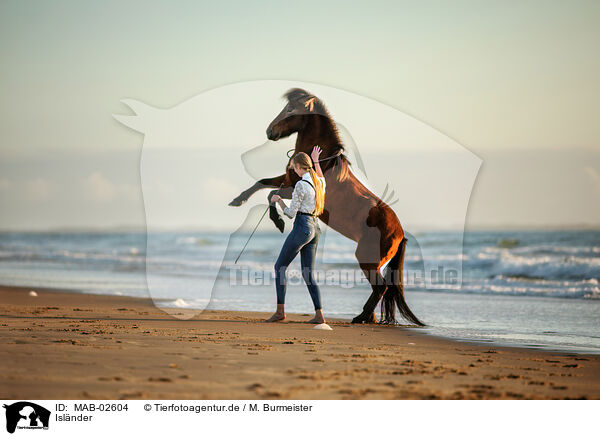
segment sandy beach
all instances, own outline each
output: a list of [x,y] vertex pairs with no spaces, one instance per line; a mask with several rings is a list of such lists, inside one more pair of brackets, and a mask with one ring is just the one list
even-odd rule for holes
[[0,286],[1,348],[0,397],[6,399],[359,399],[600,399],[600,356],[542,351],[454,341],[403,328],[373,325],[354,325],[338,320],[327,320],[333,331],[316,331],[308,324],[309,314],[288,314],[287,322],[272,324],[261,322],[271,314],[253,312],[207,311],[189,320],[179,320],[155,307],[150,299],[97,295],[39,289],[37,298],[29,295],[30,288]]

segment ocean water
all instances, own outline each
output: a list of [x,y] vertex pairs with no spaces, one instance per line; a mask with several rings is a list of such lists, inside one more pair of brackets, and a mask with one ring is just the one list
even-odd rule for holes
[[[406,299],[414,313],[428,325],[423,331],[456,339],[566,351],[600,353],[600,231],[528,231],[524,232],[466,232],[463,237],[457,232],[425,232],[409,236],[405,260]],[[14,233],[0,233],[0,283],[5,285],[34,286],[75,290],[81,292],[152,297],[158,306],[174,307],[269,311],[275,307],[273,265],[286,235],[273,232],[259,232],[254,236],[237,264],[233,263],[247,239],[247,231],[234,234],[213,232],[109,233],[56,232],[46,233]],[[354,258],[355,243],[330,230],[324,231],[317,258],[317,279],[320,283],[325,316],[350,319],[359,313],[371,291]],[[312,313],[312,305],[299,273],[299,258],[288,269],[287,311],[299,313]],[[458,266],[459,286],[450,279],[427,283],[426,265]]]

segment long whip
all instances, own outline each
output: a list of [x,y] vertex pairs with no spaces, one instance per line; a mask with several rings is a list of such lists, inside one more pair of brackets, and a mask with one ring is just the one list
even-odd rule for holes
[[[271,205],[269,204],[263,213],[260,219],[256,225],[242,249],[235,261],[234,264],[238,264],[237,263],[248,244],[255,232],[265,216]],[[277,195],[283,186],[284,183],[282,183],[276,192]]]

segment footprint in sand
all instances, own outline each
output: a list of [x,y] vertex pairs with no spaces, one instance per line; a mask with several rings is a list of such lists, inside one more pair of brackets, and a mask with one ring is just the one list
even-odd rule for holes
[[112,377],[99,377],[98,380],[101,381],[123,381],[123,378],[119,376],[114,376]]
[[148,378],[148,381],[153,382],[163,382],[168,383],[173,382],[173,380],[169,378],[165,377],[152,377]]
[[127,391],[125,392],[120,392],[121,395],[119,399],[121,400],[134,399],[148,398],[148,393],[144,391]]

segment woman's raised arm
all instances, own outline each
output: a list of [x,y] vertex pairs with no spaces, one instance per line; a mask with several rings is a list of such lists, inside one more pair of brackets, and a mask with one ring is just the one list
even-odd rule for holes
[[311,157],[313,161],[314,165],[314,169],[318,177],[324,177],[319,163],[319,158],[322,151],[322,150],[317,144],[313,149],[311,153]]

